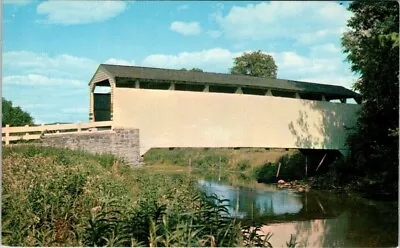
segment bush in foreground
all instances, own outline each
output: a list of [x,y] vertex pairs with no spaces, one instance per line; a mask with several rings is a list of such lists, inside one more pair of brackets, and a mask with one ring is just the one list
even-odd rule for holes
[[3,148],[2,244],[13,246],[221,246],[270,245],[267,240],[271,235],[261,236],[249,227],[242,227],[240,223],[229,217],[225,201],[213,196],[208,196],[200,192],[193,180],[183,177],[170,177],[159,174],[150,174],[140,170],[134,170],[121,163],[112,156],[95,156],[78,151],[30,146],[22,146],[10,148]]

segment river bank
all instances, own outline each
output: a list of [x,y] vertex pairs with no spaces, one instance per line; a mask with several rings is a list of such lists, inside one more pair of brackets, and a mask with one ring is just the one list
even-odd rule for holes
[[263,239],[261,235],[248,235],[243,231],[247,228],[234,218],[229,217],[224,199],[200,191],[192,177],[181,176],[173,177],[154,171],[150,173],[144,170],[131,168],[114,157],[107,155],[93,155],[78,151],[25,145],[27,146],[3,147],[2,180],[2,244],[9,246],[158,246],[241,246]]
[[352,195],[361,195],[366,198],[380,200],[394,201],[398,199],[398,195],[385,189],[384,185],[380,185],[377,180],[370,180],[364,177],[353,175],[351,168],[337,154],[326,158],[323,153],[316,156],[305,156],[295,149],[279,149],[245,148],[236,149],[230,148],[175,148],[173,149],[152,149],[144,155],[144,161],[147,166],[163,166],[167,168],[178,166],[180,168],[184,168],[188,167],[208,171],[230,171],[234,173],[239,173],[246,178],[255,178],[258,182],[269,183],[278,183],[279,180],[284,180],[286,184],[282,184],[281,187],[295,188],[301,191],[313,188],[338,193],[346,193]]
[[[311,223],[322,225],[324,232],[328,232],[337,222],[326,225],[324,221],[315,222],[315,218],[338,218],[339,213],[342,225],[346,226],[349,218],[357,217],[357,222],[363,224],[347,227],[358,231],[356,239],[351,237],[350,242],[360,243],[362,236],[359,228],[365,226],[372,228],[366,233],[375,239],[379,239],[377,245],[394,244],[393,233],[397,227],[395,218],[388,222],[382,222],[382,216],[393,216],[392,208],[383,208],[377,202],[371,201],[371,207],[353,198],[343,201],[345,197],[319,192],[312,189],[300,193],[292,189],[260,183],[243,173],[235,173],[231,170],[199,170],[192,167],[144,166],[138,169],[133,169],[109,155],[92,155],[79,151],[31,146],[3,147],[2,180],[2,244],[12,246],[243,246],[247,245],[260,246],[265,238],[275,247],[275,242],[284,240],[288,242],[292,234],[306,238],[306,233],[313,230],[303,229]],[[279,227],[288,221],[294,221],[299,224],[286,230],[276,229],[271,230],[272,225]],[[390,228],[383,237],[379,230],[383,225]],[[366,207],[360,216],[360,204]],[[318,243],[327,235],[321,234]],[[301,227],[301,233],[292,233]],[[363,214],[374,218],[364,219]],[[368,237],[368,244],[374,241]],[[268,233],[258,233],[261,229]],[[354,207],[359,212],[352,212]],[[280,237],[277,241],[272,237]]]
[[[178,173],[183,176],[196,178],[198,186],[208,194],[215,194],[228,200],[228,210],[232,216],[238,218],[245,224],[259,227],[258,231],[263,234],[273,233],[269,240],[272,245],[279,247],[286,246],[292,233],[298,247],[392,247],[397,246],[398,216],[398,203],[366,199],[357,194],[334,192],[326,190],[317,190],[313,188],[300,192],[294,187],[279,187],[279,183],[269,184],[259,183],[251,177],[247,177],[241,173],[231,171],[227,172],[215,170],[209,171],[195,169],[181,168]],[[156,166],[172,177],[175,171],[160,166]],[[151,166],[143,169],[154,171],[158,170]],[[291,183],[297,185],[303,182]]]

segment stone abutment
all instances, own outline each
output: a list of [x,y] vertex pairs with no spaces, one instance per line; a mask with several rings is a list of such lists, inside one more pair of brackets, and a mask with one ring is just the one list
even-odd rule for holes
[[139,166],[140,162],[139,129],[115,129],[113,130],[97,131],[74,133],[62,133],[58,134],[44,135],[41,140],[42,145],[47,146],[63,148],[68,148],[74,150],[83,150],[95,154],[112,154],[116,156],[126,163],[134,167]]

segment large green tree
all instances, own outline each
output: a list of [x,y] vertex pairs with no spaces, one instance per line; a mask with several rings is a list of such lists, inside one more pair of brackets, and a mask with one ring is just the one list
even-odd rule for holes
[[277,78],[277,66],[272,56],[264,53],[259,50],[253,52],[245,53],[238,57],[234,58],[234,65],[231,69],[231,74],[247,75],[252,76],[258,77],[273,78]]
[[354,134],[350,136],[348,140],[350,147],[350,163],[358,174],[363,178],[362,188],[367,190],[376,189],[397,194],[398,188],[398,154],[399,100],[399,4],[394,1],[352,1],[348,8],[353,14],[347,25],[349,29],[342,37],[342,44],[348,60],[351,64],[351,70],[359,75],[359,79],[353,87],[361,93],[363,100],[363,104]]
[[19,107],[17,106],[13,106],[12,102],[7,100],[4,98],[2,98],[2,124],[3,128],[7,123],[11,126],[15,126],[32,125],[33,123],[33,119],[30,114],[24,111]]

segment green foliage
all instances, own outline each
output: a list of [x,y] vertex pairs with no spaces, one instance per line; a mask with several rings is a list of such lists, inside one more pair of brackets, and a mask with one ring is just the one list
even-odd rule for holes
[[162,149],[152,149],[144,155],[144,159],[145,163],[151,165],[159,163],[164,164],[174,165],[181,166],[188,166],[189,164],[194,167],[204,169],[217,169],[221,168],[226,169],[237,169],[239,164],[232,164],[229,155],[225,152],[211,149],[207,150],[199,149],[184,148],[184,149],[177,148],[172,150]]
[[246,247],[263,247],[272,248],[272,246],[269,240],[272,236],[272,233],[268,233],[264,235],[260,235],[261,227],[260,225],[256,225],[252,226],[244,226],[243,230],[244,238],[243,243],[244,243]]
[[242,227],[238,221],[230,217],[227,207],[227,200],[220,199],[215,195],[207,195],[200,191],[193,179],[186,177],[170,177],[157,173],[151,174],[140,169],[134,170],[109,155],[97,156],[78,151],[35,146],[3,147],[2,182],[2,244],[10,246],[151,246],[175,247],[180,246],[207,246],[211,247],[254,246],[263,245],[270,247],[268,240],[271,234],[265,236],[250,227]]
[[238,169],[241,171],[245,171],[247,169],[251,167],[250,162],[251,161],[246,160],[242,160],[240,161],[239,161],[238,165]]
[[144,155],[144,159],[145,163],[150,165],[158,163],[163,163],[176,165],[181,166],[188,166],[189,164],[189,159],[194,157],[195,153],[190,151],[186,152],[184,150],[180,149],[169,150],[165,149],[152,149]]
[[296,153],[290,156],[286,155],[282,157],[278,160],[278,164],[281,163],[281,167],[278,179],[282,179],[287,181],[304,179],[305,175],[305,170],[304,170],[306,162],[306,160],[305,156],[301,153]]
[[[269,183],[274,183],[278,181],[276,180],[282,179],[286,181],[297,180],[304,179],[305,175],[304,169],[306,161],[305,160],[305,156],[300,153],[294,153],[296,154],[282,156],[276,164],[271,163],[267,163],[260,167],[255,168],[253,172],[254,177],[260,182]],[[278,178],[276,176],[278,169],[280,163],[281,165]]]
[[198,168],[204,168],[213,169],[226,168],[228,164],[228,156],[220,155],[206,155],[206,156],[198,158],[193,161],[193,165]]
[[231,69],[231,74],[247,75],[252,76],[258,77],[273,78],[277,78],[277,67],[274,60],[272,56],[264,53],[259,50],[252,52],[248,53],[244,53],[244,54],[238,57],[234,58],[234,65]]
[[398,134],[399,106],[399,42],[398,38],[399,16],[399,2],[391,1],[380,2],[372,1],[355,1],[350,4],[348,9],[353,12],[353,16],[348,22],[349,31],[343,34],[342,42],[348,61],[352,63],[351,70],[361,76],[354,86],[361,94],[364,101],[354,133],[349,137],[348,141],[350,148],[350,157],[349,164],[355,168],[355,176],[363,177],[369,182],[376,182],[376,186],[380,184],[385,185],[386,191],[390,192],[397,197],[398,185]]
[[270,183],[274,183],[277,181],[276,174],[278,168],[275,164],[269,163],[267,163],[259,167],[255,168],[253,172],[254,176],[258,182]]
[[[333,162],[327,166],[327,173],[321,174],[313,180],[312,185],[313,188],[324,189],[339,191],[344,190],[344,185],[351,183],[352,184],[352,191],[358,183],[358,178],[354,176],[356,172],[353,167],[349,166],[344,157],[339,157]],[[347,189],[348,187],[351,185],[347,185]]]
[[2,125],[3,127],[7,125],[7,124],[11,126],[17,126],[32,125],[33,123],[33,119],[30,115],[30,114],[24,111],[19,107],[17,106],[13,106],[11,101],[9,101],[4,98],[2,98]]

